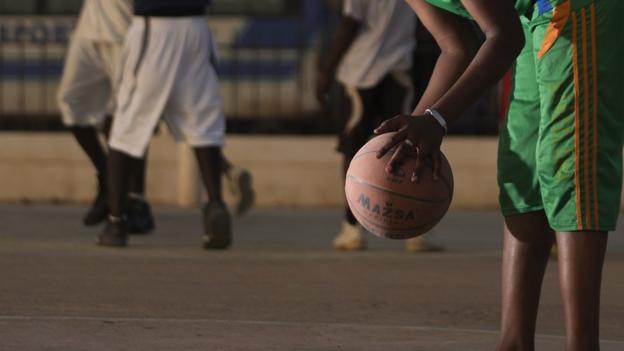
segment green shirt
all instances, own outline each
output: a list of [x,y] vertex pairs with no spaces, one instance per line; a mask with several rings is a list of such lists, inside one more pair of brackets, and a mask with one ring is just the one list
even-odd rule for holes
[[[460,0],[425,0],[429,3],[437,7],[453,13],[467,18],[472,18],[468,12],[464,7]],[[515,6],[519,14],[525,14],[529,11],[536,1],[537,0],[515,0]]]

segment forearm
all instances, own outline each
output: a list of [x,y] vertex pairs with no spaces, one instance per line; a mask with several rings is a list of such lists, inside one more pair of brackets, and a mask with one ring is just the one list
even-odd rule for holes
[[523,40],[509,40],[509,38],[501,35],[488,38],[480,48],[472,61],[461,75],[438,100],[431,104],[422,106],[423,109],[429,108],[433,108],[437,110],[444,116],[448,123],[451,123],[459,117],[463,111],[469,107],[475,101],[488,89],[501,79],[501,78],[513,63],[522,47]]
[[422,96],[412,114],[415,115],[421,115],[425,113],[425,110],[433,106],[452,86],[459,78],[469,65],[472,57],[468,52],[455,52],[443,50],[440,54],[437,60],[429,82]]

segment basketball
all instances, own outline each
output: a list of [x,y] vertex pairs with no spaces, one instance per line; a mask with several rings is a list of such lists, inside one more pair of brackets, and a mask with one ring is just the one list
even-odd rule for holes
[[392,150],[378,160],[376,154],[394,133],[386,133],[372,139],[359,150],[352,160],[348,169],[345,182],[345,191],[348,204],[355,217],[364,228],[378,236],[391,239],[408,239],[424,234],[434,227],[443,217],[449,208],[452,198],[454,185],[452,171],[447,159],[442,155],[438,180],[433,180],[432,163],[430,159],[420,173],[418,182],[412,182],[410,178],[416,162],[415,158],[405,159],[401,167],[392,174],[385,172],[385,166],[393,154]]

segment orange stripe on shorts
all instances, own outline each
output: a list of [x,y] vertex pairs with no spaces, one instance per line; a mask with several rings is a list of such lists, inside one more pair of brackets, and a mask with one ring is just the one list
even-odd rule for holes
[[591,163],[589,145],[590,137],[589,128],[590,124],[589,101],[590,94],[589,89],[589,84],[587,38],[587,27],[586,12],[584,8],[581,11],[581,29],[582,51],[583,83],[583,125],[584,129],[583,138],[583,169],[585,206],[584,210],[586,218],[586,225],[591,226],[591,209],[590,194],[591,196],[590,181]]
[[596,22],[595,5],[593,2],[590,7],[590,22],[591,40],[592,62],[592,74],[593,96],[593,163],[592,167],[593,181],[594,219],[594,229],[600,229],[599,219],[598,188],[598,175],[597,171],[598,149],[598,124],[597,126],[598,115],[597,111],[598,107],[598,75],[596,39]]
[[580,118],[579,114],[580,106],[579,97],[580,93],[579,88],[578,53],[577,26],[577,15],[573,11],[572,16],[572,51],[574,83],[575,97],[574,107],[575,117],[575,189],[577,221],[578,229],[583,231],[584,227],[580,204],[581,204],[580,191]]
[[545,33],[543,41],[537,55],[538,59],[541,59],[544,54],[552,47],[559,36],[561,32],[565,26],[568,20],[570,12],[570,2],[571,1],[567,0],[562,3],[556,6],[553,10],[551,21]]

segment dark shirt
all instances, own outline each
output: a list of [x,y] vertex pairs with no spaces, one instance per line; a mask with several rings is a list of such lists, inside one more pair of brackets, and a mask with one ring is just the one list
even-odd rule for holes
[[209,4],[211,0],[134,0],[134,14],[140,16],[159,16],[166,17],[189,16],[198,16],[206,14],[206,8]]

